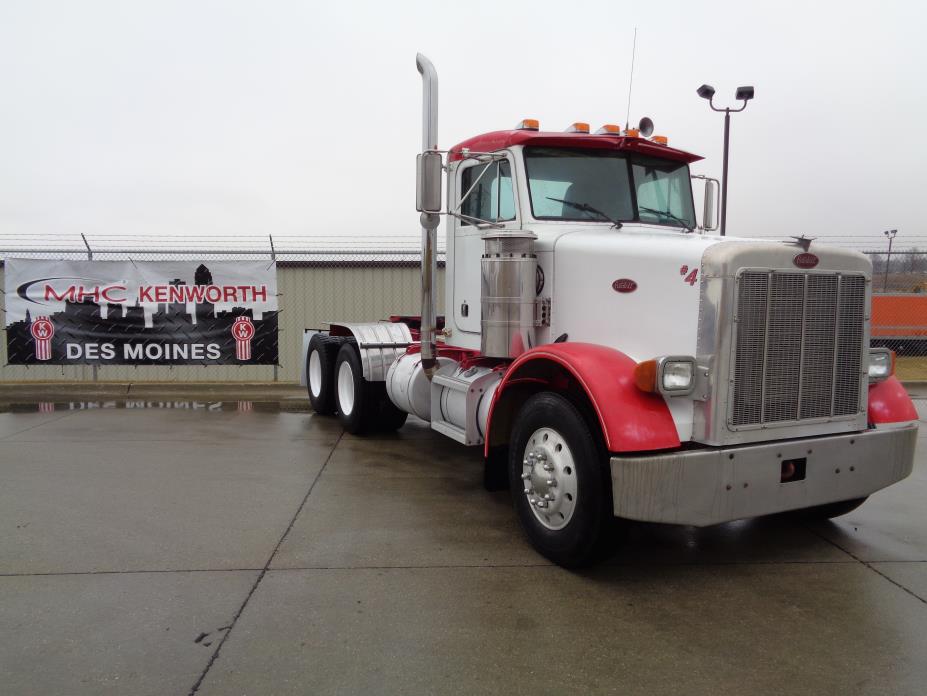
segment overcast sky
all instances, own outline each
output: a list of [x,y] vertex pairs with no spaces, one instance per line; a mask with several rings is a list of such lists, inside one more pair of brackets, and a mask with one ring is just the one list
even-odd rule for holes
[[3,0],[0,4],[0,235],[22,238],[44,235],[228,235],[418,235],[413,172],[421,137],[421,81],[413,63],[418,50],[432,58],[440,78],[440,146],[447,147],[480,132],[512,127],[521,117],[539,118],[543,129],[561,130],[577,119],[598,125],[625,121],[634,26],[639,30],[630,120],[649,115],[671,144],[706,156],[692,171],[720,177],[723,115],[712,113],[694,91],[704,81],[716,86],[719,104],[732,103],[736,86],[755,84],[757,99],[733,119],[728,233],[747,236],[798,234],[853,237],[866,246],[882,243],[882,229],[898,228],[898,243],[927,245],[923,158],[927,153],[927,44],[922,37],[927,11],[915,2],[758,3],[505,1],[421,2],[198,1]]

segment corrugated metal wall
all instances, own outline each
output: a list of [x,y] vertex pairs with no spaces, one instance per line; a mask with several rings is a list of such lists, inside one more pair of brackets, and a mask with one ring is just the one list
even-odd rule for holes
[[[277,272],[280,311],[279,320],[279,343],[280,365],[277,376],[280,382],[295,382],[299,380],[301,338],[304,328],[317,328],[328,320],[373,321],[386,318],[391,314],[418,314],[420,310],[420,269],[416,266],[400,266],[373,262],[368,265],[357,263],[349,265],[314,265],[294,263],[280,263]],[[98,367],[98,381],[206,382],[267,382],[275,379],[272,366],[222,366],[136,367],[119,365]],[[0,346],[0,381],[89,381],[94,378],[91,366],[7,366],[5,331]],[[444,269],[440,267],[437,282],[437,301],[440,314],[444,305]],[[0,287],[3,287],[3,271],[0,267]]]

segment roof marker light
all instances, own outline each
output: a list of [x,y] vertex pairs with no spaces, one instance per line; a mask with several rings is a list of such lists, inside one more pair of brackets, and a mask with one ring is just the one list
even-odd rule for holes
[[627,137],[631,137],[635,138],[639,137],[640,133],[638,129],[629,128],[622,134]]
[[660,135],[655,135],[651,138],[652,142],[663,145],[668,145],[668,137]]
[[590,127],[588,123],[580,122],[575,122],[568,127],[564,132],[571,133],[579,133],[588,134],[590,131]]
[[620,135],[621,131],[620,126],[613,124],[606,124],[599,128],[596,132],[596,134],[605,135]]
[[536,119],[524,119],[518,123],[516,127],[517,130],[530,130],[539,131],[539,121]]

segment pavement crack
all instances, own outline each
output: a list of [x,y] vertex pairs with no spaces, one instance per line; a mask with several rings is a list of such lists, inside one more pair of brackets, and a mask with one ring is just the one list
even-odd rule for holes
[[860,561],[871,570],[889,582],[902,590],[924,604],[927,604],[927,600],[892,578],[868,562]]
[[79,571],[37,572],[0,573],[0,577],[42,577],[98,575],[122,575],[163,573],[161,574],[202,573],[231,573],[260,571],[262,568],[195,568],[193,569],[146,569],[124,570],[101,570]]
[[922,603],[927,605],[927,600],[873,566],[872,563],[865,561],[855,554],[842,546],[836,542],[820,533],[811,527],[804,525],[804,529],[817,536],[846,554],[859,563]]
[[241,605],[235,614],[212,654],[203,671],[189,692],[189,696],[193,696],[199,689],[211,668],[218,658],[223,646],[228,639],[254,593],[267,573],[278,551],[293,527],[341,441],[344,435],[344,431],[342,431],[313,480],[288,525],[279,539]]
[[32,430],[39,427],[57,422],[70,416],[76,415],[77,411],[66,413],[58,417],[50,420],[45,420],[37,424],[0,437],[0,441],[7,440],[12,437]]
[[[275,568],[270,572],[305,571],[377,570],[436,570],[459,569],[488,569],[537,568],[560,569],[560,567],[550,562],[509,563],[456,563],[400,565],[329,565],[307,566],[288,566]],[[822,565],[851,564],[858,561],[852,559],[844,560],[783,560],[715,561],[683,561],[675,562],[645,561],[604,563],[598,567],[612,569],[645,568],[712,567],[786,565]]]

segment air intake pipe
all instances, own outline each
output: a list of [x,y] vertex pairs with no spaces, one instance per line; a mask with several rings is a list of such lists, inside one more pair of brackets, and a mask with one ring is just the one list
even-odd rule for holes
[[481,353],[487,357],[514,358],[536,345],[535,318],[537,259],[534,249],[535,234],[528,231],[512,231],[494,230],[483,235],[484,249],[481,264]]
[[[437,275],[436,250],[436,232],[440,219],[439,214],[422,212],[420,217],[422,229],[421,275],[422,281],[421,334],[421,362],[423,369],[429,380],[437,369],[436,350],[436,313],[434,291],[434,282]],[[425,152],[437,150],[438,108],[438,82],[436,70],[428,58],[419,53],[416,57],[416,64],[423,81],[423,130],[422,151]]]

